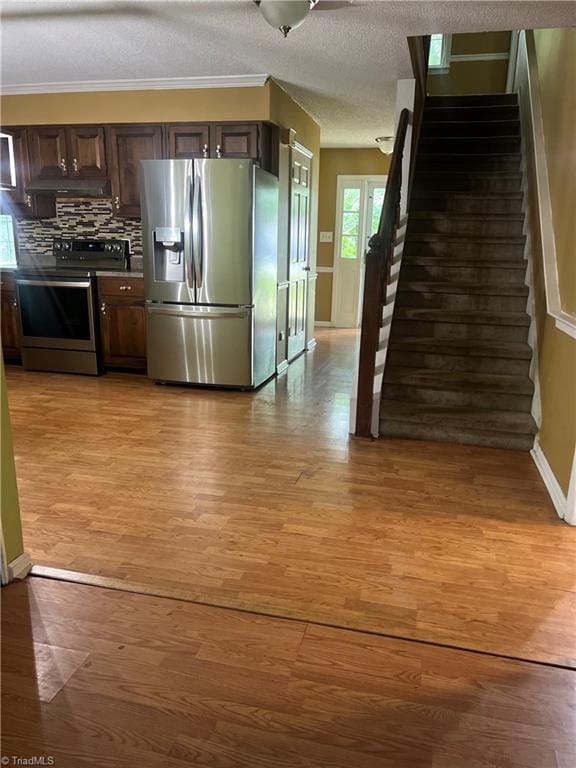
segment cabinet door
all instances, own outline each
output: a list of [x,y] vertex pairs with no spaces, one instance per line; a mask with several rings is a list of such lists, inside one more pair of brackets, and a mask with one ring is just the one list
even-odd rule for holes
[[[13,136],[13,147],[16,182],[16,186],[2,191],[0,195],[0,212],[20,218],[50,218],[56,215],[54,196],[41,194],[31,195],[26,192],[26,187],[31,177],[31,172],[27,129],[23,127],[10,127],[4,130]],[[6,161],[3,154],[2,163]]]
[[257,123],[247,124],[230,124],[216,125],[212,126],[211,156],[216,157],[245,158],[259,160],[259,128]]
[[140,217],[140,182],[139,161],[146,159],[162,159],[162,127],[158,125],[109,126],[106,134],[109,159],[111,166],[111,177],[114,213],[118,216],[133,217]]
[[107,175],[107,166],[105,152],[104,128],[100,126],[73,126],[68,129],[70,174],[79,178],[100,177]]
[[167,127],[168,135],[168,157],[171,159],[189,159],[200,158],[209,156],[210,142],[210,129],[208,125],[194,124],[172,124]]
[[45,126],[28,128],[32,166],[32,176],[46,178],[63,178],[69,175],[66,140],[66,128],[55,126]]
[[11,290],[2,290],[0,297],[0,322],[2,347],[4,358],[8,360],[20,359],[20,337],[18,307],[15,292]]
[[140,369],[146,369],[146,319],[144,302],[110,296],[101,296],[100,301],[100,323],[103,361],[106,366]]

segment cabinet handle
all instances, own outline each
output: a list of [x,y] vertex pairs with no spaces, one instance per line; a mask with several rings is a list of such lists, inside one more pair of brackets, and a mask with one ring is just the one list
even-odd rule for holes
[[120,201],[119,196],[115,196],[114,199],[113,204],[115,209],[118,210],[120,209]]
[[15,308],[19,307],[18,306],[18,303],[16,298],[14,298],[12,302],[12,306]]
[[101,302],[100,307],[101,314],[105,315],[106,313],[106,304],[105,302]]
[[216,156],[217,158],[221,158],[222,156],[222,149],[220,144],[219,143],[216,147]]
[[118,287],[120,291],[131,291],[132,287],[131,285],[122,285]]
[[65,158],[61,158],[59,165],[63,173],[66,173],[67,169],[67,166]]
[[73,158],[73,160],[72,164],[74,172],[78,172],[79,170],[79,164],[77,158]]
[[30,194],[26,194],[25,199],[25,203],[28,208],[32,208],[32,197]]
[[202,153],[203,158],[207,158],[209,154],[209,149],[208,144],[204,144],[203,146]]

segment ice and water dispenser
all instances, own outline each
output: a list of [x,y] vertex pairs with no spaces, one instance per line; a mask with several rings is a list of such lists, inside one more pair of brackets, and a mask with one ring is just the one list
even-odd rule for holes
[[154,254],[154,279],[158,282],[185,282],[185,275],[184,242],[185,234],[180,228],[164,227],[158,227],[152,230]]

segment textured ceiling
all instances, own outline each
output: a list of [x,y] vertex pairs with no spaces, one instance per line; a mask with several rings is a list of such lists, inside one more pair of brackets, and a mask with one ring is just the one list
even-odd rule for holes
[[301,27],[293,31],[286,40],[266,24],[251,0],[214,1],[198,0],[2,0],[2,83],[12,85],[73,81],[263,74],[270,74],[312,114],[322,127],[322,146],[374,146],[374,137],[393,133],[395,80],[412,75],[405,37],[428,33],[567,26],[576,24],[575,2],[439,2],[389,2],[358,0],[335,10],[314,10]]

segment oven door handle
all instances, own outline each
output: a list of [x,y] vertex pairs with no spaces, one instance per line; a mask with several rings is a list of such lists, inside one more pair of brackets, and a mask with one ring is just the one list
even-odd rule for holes
[[27,285],[51,287],[61,287],[82,288],[84,289],[92,287],[90,281],[63,281],[41,280],[17,279],[16,281],[17,285]]

